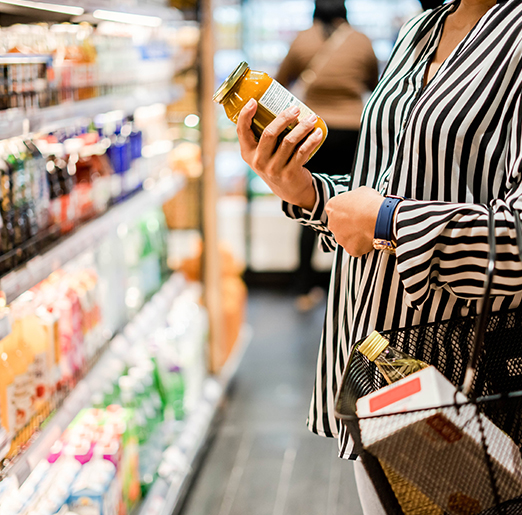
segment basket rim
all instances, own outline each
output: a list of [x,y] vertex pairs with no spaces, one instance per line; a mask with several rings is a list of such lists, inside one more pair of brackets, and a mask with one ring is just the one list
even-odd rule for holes
[[463,407],[472,405],[477,406],[483,404],[508,401],[515,399],[522,398],[522,390],[512,392],[502,393],[479,397],[473,399],[469,399],[465,402],[460,402],[456,401],[452,403],[409,410],[404,410],[377,414],[360,417],[355,413],[351,414],[341,413],[337,411],[337,402],[334,411],[336,417],[342,421],[354,421],[394,416],[411,414],[421,412],[453,408],[459,409]]

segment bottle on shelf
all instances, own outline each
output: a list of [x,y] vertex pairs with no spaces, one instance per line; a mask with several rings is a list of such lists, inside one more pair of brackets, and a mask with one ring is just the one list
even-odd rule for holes
[[38,229],[40,231],[45,231],[49,225],[49,214],[50,192],[47,175],[45,159],[37,147],[31,139],[25,139],[23,143],[27,148],[28,166],[32,168],[33,182],[33,196],[35,204],[35,212]]
[[0,274],[4,274],[14,267],[14,257],[12,253],[14,249],[14,241],[15,237],[14,230],[14,214],[12,198],[12,189],[11,170],[8,165],[3,156],[2,148],[0,145],[0,215],[2,219],[0,227],[0,240],[2,253],[0,257]]
[[9,335],[11,331],[11,326],[8,312],[5,308],[0,311],[0,405],[0,425],[11,435],[14,433],[16,425],[16,414],[15,399],[14,395],[15,391],[15,375],[8,360],[8,356],[3,347],[3,339]]
[[373,331],[359,346],[357,350],[364,355],[371,361],[375,362],[378,368],[388,383],[390,384],[403,378],[411,374],[429,366],[428,364],[409,355],[393,347],[388,346],[390,342],[376,331]]
[[15,265],[28,258],[27,249],[23,249],[23,245],[30,237],[30,223],[28,219],[28,208],[26,200],[26,175],[24,167],[15,144],[12,140],[8,140],[5,144],[5,160],[9,169],[12,204],[13,216],[14,238],[13,244],[17,251],[15,261]]
[[15,432],[21,429],[28,423],[32,413],[32,400],[34,389],[34,384],[33,380],[34,376],[31,358],[31,353],[26,353],[27,348],[19,346],[19,328],[14,322],[12,332],[3,338],[0,344],[2,355],[2,359],[8,364],[14,375],[13,403],[14,421],[14,430]]
[[50,210],[52,223],[58,226],[62,234],[66,233],[73,229],[77,215],[76,195],[74,191],[75,183],[75,177],[69,172],[73,169],[68,166],[64,147],[62,143],[52,143],[47,146],[47,162],[46,166],[50,188]]
[[17,323],[20,325],[20,339],[21,345],[30,348],[33,355],[34,369],[34,407],[36,412],[41,413],[49,413],[49,405],[52,389],[52,363],[54,363],[54,349],[49,339],[41,320],[36,314],[35,294],[30,289],[11,305],[20,313],[20,317]]

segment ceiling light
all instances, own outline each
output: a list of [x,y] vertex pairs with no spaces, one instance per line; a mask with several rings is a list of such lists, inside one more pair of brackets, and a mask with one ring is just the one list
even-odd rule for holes
[[0,3],[4,4],[35,9],[59,13],[65,14],[73,16],[78,16],[84,13],[84,9],[80,7],[63,5],[55,4],[44,2],[37,2],[29,0],[0,0]]
[[93,13],[93,17],[101,20],[125,23],[153,27],[159,27],[162,23],[162,19],[156,16],[142,15],[113,11],[100,10],[95,10]]

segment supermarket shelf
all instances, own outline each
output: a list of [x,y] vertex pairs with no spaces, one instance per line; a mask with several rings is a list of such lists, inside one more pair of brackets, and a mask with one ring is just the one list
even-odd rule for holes
[[71,234],[44,253],[33,258],[21,267],[3,276],[0,280],[0,290],[4,292],[8,303],[12,302],[17,297],[46,278],[54,271],[85,251],[95,248],[107,235],[116,230],[121,223],[129,223],[148,209],[158,206],[172,197],[182,188],[185,182],[185,178],[177,173],[157,180],[147,179],[144,186],[146,189],[140,191],[127,200],[111,208],[101,216],[81,226]]
[[91,118],[98,114],[120,109],[127,115],[131,115],[138,107],[150,105],[156,103],[170,103],[180,98],[183,92],[183,88],[170,85],[162,87],[149,87],[144,85],[127,94],[117,95],[108,95],[80,101],[66,103],[55,106],[34,110],[29,112],[22,109],[11,109],[0,112],[0,139],[4,139],[38,131],[52,131],[74,123],[79,120],[86,118]]
[[164,452],[164,462],[159,471],[159,478],[154,484],[151,490],[142,504],[137,515],[175,515],[179,512],[187,493],[195,473],[199,466],[210,438],[214,431],[220,410],[231,382],[238,368],[246,349],[252,338],[252,327],[244,325],[234,349],[222,370],[218,376],[207,378],[204,386],[202,398],[196,410],[190,414],[185,427],[177,441]]

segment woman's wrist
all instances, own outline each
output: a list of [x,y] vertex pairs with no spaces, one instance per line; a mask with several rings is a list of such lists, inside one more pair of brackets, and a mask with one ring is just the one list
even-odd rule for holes
[[391,195],[384,197],[386,198],[380,207],[375,226],[373,245],[376,250],[383,250],[394,253],[397,245],[395,234],[395,215],[398,205],[404,198]]
[[310,180],[309,184],[307,188],[301,192],[296,200],[293,204],[301,208],[311,212],[315,206],[317,198],[316,188],[315,188],[313,179],[310,174]]

